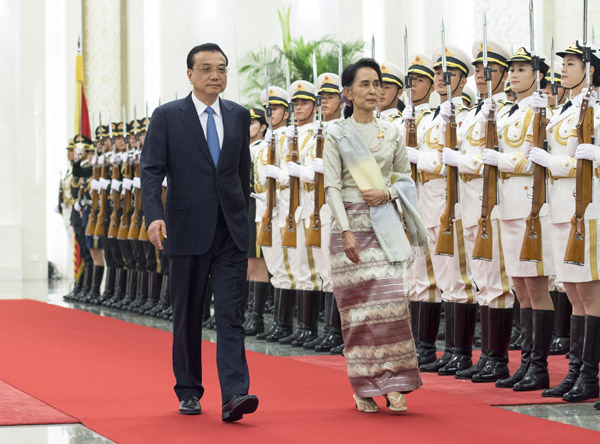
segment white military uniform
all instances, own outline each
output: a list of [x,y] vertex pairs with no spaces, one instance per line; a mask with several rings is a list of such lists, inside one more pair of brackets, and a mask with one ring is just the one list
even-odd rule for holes
[[[461,205],[459,201],[455,206],[455,220],[453,224],[454,234],[454,256],[435,255],[435,251],[441,222],[440,218],[445,208],[446,202],[446,179],[442,173],[441,152],[445,143],[445,124],[441,116],[436,111],[424,124],[423,138],[419,146],[420,153],[417,166],[419,178],[418,190],[419,198],[419,211],[428,231],[428,241],[431,261],[437,284],[442,291],[442,300],[447,302],[474,303],[474,292],[469,263],[466,256],[461,215]],[[456,122],[460,126],[466,117],[468,110],[462,103],[462,97],[456,97],[451,100],[457,109]],[[419,282],[416,289],[419,291]]]
[[[530,107],[531,95],[513,105],[510,112],[504,115],[497,123],[499,147],[498,170],[500,171],[498,217],[501,223],[502,248],[504,255],[507,274],[512,277],[554,276],[554,262],[552,256],[550,225],[548,215],[548,205],[544,204],[540,212],[540,220],[542,228],[542,262],[538,263],[532,262],[520,261],[520,253],[526,229],[526,218],[530,215],[533,186],[533,176],[528,170],[528,159],[533,143],[533,130],[534,110]],[[553,116],[551,109],[547,107],[546,112],[547,117]]]
[[[548,183],[549,213],[552,230],[552,247],[557,281],[566,282],[587,282],[599,279],[600,247],[599,241],[600,237],[600,185],[598,165],[594,164],[592,200],[585,213],[585,234],[586,238],[585,253],[585,264],[582,266],[564,263],[564,257],[571,226],[570,222],[575,210],[575,200],[573,194],[575,187],[576,165],[577,161],[573,157],[578,144],[577,128],[581,107],[581,94],[557,110],[548,124],[547,131],[548,150],[552,156],[549,170],[550,176]],[[594,108],[594,125],[595,141],[600,135],[600,105],[596,104]]]
[[[483,190],[483,180],[482,175],[484,166],[481,160],[482,151],[485,147],[486,121],[480,111],[480,107],[475,107],[470,110],[459,131],[459,145],[461,153],[458,163],[461,207],[465,247],[473,276],[479,290],[476,296],[478,303],[483,306],[489,306],[493,308],[509,308],[513,306],[514,297],[511,291],[511,282],[506,272],[501,242],[500,222],[498,220],[496,207],[492,210],[490,219],[493,243],[491,261],[479,260],[473,260],[472,255],[478,230],[478,224],[481,214],[481,201]],[[491,97],[496,105],[496,120],[510,110],[511,104],[506,102],[506,95],[502,92]]]

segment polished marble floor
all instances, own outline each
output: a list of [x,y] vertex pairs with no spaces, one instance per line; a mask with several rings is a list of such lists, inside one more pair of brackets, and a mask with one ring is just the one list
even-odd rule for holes
[[[84,310],[104,316],[108,316],[134,323],[172,332],[171,322],[105,308],[76,303],[72,304],[63,301],[61,296],[69,291],[69,281],[6,281],[0,283],[0,299],[31,299],[66,307]],[[58,425],[22,426],[10,426],[0,427],[0,443],[13,444],[101,444],[113,442],[82,425]],[[524,414],[593,430],[600,431],[600,411],[593,409],[592,404],[583,404],[538,405],[524,406],[507,406],[503,408]],[[276,356],[310,355],[315,352],[259,341],[248,337],[245,344],[249,350]],[[203,331],[204,340],[216,341],[216,333],[212,330]],[[272,318],[267,318],[267,323],[271,322]],[[444,345],[440,343],[440,348]]]

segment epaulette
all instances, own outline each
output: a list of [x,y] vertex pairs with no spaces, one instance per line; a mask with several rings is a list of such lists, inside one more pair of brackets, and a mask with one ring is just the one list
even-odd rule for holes
[[398,110],[398,112],[389,115],[386,120],[389,122],[393,122],[398,119],[402,117],[402,113]]
[[432,110],[429,108],[422,108],[417,115],[415,120],[415,124],[418,126],[423,117],[424,117],[427,115],[432,113]]

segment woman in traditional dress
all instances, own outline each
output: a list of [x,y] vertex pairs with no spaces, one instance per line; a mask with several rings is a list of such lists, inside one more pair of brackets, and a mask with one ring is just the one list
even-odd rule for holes
[[[340,311],[349,379],[355,393],[356,409],[361,412],[378,412],[378,406],[372,397],[384,395],[390,411],[406,411],[406,398],[402,395],[419,388],[421,384],[413,336],[411,331],[406,274],[407,262],[414,253],[411,244],[421,248],[426,245],[426,231],[416,211],[416,189],[410,177],[410,169],[405,147],[398,126],[376,119],[373,113],[379,101],[382,79],[379,65],[373,59],[362,59],[344,69],[342,83],[346,104],[345,112],[347,119],[338,121],[329,128],[324,147],[325,190],[334,218],[331,230],[330,252],[334,295]],[[403,220],[394,203],[396,199],[400,205],[403,213]]]
[[[542,242],[542,262],[520,261],[520,254],[527,227],[527,218],[532,210],[533,176],[529,169],[528,157],[533,146],[534,119],[541,109],[546,109],[546,118],[551,118],[552,112],[547,106],[547,98],[536,91],[538,80],[532,66],[532,54],[521,46],[510,59],[509,78],[512,89],[517,95],[517,100],[510,110],[500,118],[497,125],[499,150],[483,150],[482,159],[484,164],[496,166],[500,172],[498,216],[501,228],[502,246],[507,274],[512,278],[515,291],[520,304],[521,338],[521,366],[512,376],[498,380],[495,386],[520,391],[542,390],[549,387],[548,363],[547,359],[551,342],[554,317],[554,308],[548,289],[548,277],[554,275],[554,263],[552,255],[551,236],[547,205],[543,205],[539,214]],[[549,68],[542,58],[539,65],[540,87],[544,89],[546,81],[544,77]]]
[[[579,145],[577,128],[579,124],[583,99],[586,95],[586,67],[583,61],[583,48],[576,40],[564,51],[556,53],[564,59],[562,70],[562,85],[571,91],[571,99],[555,112],[547,127],[548,151],[533,149],[528,159],[547,168],[550,174],[549,193],[549,212],[552,225],[553,249],[557,280],[562,281],[573,308],[570,323],[569,370],[563,381],[556,387],[542,391],[543,397],[561,397],[566,401],[581,401],[597,397],[599,393],[598,374],[598,363],[600,359],[600,278],[599,274],[600,248],[598,241],[600,233],[600,202],[597,197],[600,192],[600,182],[597,168],[592,178],[594,197],[585,214],[585,242],[584,263],[580,265],[565,263],[564,259],[571,227],[571,219],[575,211],[575,201],[573,194],[576,184],[577,160],[573,157],[579,157],[594,161],[599,148],[594,145]],[[600,107],[597,103],[597,92],[591,89],[588,106],[594,110],[594,131],[596,142],[600,134]],[[591,52],[590,83],[593,88],[600,86],[600,60],[595,52]]]

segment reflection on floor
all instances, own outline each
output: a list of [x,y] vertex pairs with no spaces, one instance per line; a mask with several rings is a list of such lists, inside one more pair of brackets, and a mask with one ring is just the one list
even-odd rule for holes
[[[104,316],[109,316],[117,319],[167,331],[172,331],[171,322],[107,308],[85,304],[64,302],[61,297],[69,291],[69,281],[14,281],[12,282],[0,282],[0,299],[32,299],[66,307],[84,310]],[[77,444],[81,443],[92,444],[113,442],[80,425],[53,425],[51,426],[22,426],[0,427],[0,443],[23,444],[67,444]],[[600,411],[593,409],[592,404],[563,404],[502,407],[516,412],[593,430],[600,431]],[[247,338],[246,345],[248,350],[276,356],[293,356],[314,354],[315,352],[257,340],[253,338]],[[204,330],[203,335],[204,340],[216,341],[216,332],[212,330]],[[272,321],[272,317],[266,316],[267,329]],[[438,343],[438,348],[443,349],[443,343]]]

